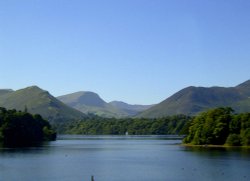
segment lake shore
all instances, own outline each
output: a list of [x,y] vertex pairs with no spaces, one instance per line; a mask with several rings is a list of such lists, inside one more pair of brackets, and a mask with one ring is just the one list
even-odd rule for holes
[[208,148],[245,148],[250,149],[250,146],[237,146],[223,145],[208,145],[210,144],[206,145],[200,145],[186,144],[181,144],[181,146],[189,147],[193,147]]

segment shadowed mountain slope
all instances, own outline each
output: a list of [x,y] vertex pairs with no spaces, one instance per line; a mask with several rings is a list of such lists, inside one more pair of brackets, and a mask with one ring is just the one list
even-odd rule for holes
[[128,104],[124,102],[120,101],[113,101],[108,104],[110,104],[115,107],[127,113],[128,115],[133,116],[134,116],[148,109],[154,105],[134,105]]
[[185,88],[176,93],[160,103],[154,106],[149,109],[138,115],[138,117],[163,117],[163,116],[179,114],[194,115],[205,110],[217,107],[228,106],[232,107],[237,112],[241,112],[250,111],[250,102],[249,98],[250,94],[250,80],[249,80],[235,87],[231,87],[227,88],[223,87],[212,87],[208,88],[202,87],[193,87],[193,86]]

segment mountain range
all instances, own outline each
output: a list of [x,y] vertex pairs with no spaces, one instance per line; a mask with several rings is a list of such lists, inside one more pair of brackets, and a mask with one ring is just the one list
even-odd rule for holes
[[181,114],[190,115],[195,115],[201,112],[212,108],[219,107],[231,107],[237,112],[250,112],[250,80],[249,80],[237,86],[228,88],[224,87],[209,87],[211,88],[203,87],[197,87],[191,86],[183,89],[156,105],[148,109],[142,113],[136,116],[141,117],[152,118],[159,117],[163,117],[169,115]]
[[115,107],[120,109],[128,114],[128,115],[133,116],[134,116],[150,108],[155,105],[142,105],[136,104],[132,105],[121,101],[113,101],[108,104],[110,104]]
[[114,117],[116,118],[131,117],[148,108],[150,106],[136,105],[132,105],[125,103],[117,101],[112,102],[108,103],[101,99],[99,95],[93,92],[83,91],[78,92],[62,96],[56,97],[52,96],[49,92],[42,89],[36,86],[31,86],[26,88],[15,91],[11,89],[0,89],[0,107],[4,107],[8,109],[24,110],[27,109],[29,113],[36,114],[40,114],[51,122],[56,122],[60,121],[80,119],[89,116],[86,114],[92,114],[97,115],[101,117]]
[[86,114],[90,113],[93,114],[103,117],[117,117],[115,118],[129,117],[134,116],[143,111],[149,108],[151,106],[137,105],[132,105],[122,102],[118,101],[114,101],[109,103],[105,102],[99,95],[93,92],[85,91],[79,91],[81,92],[77,92],[57,97],[57,99],[61,101],[69,106],[74,108]]
[[29,87],[15,91],[10,89],[0,89],[0,107],[4,107],[10,109],[23,110],[27,109],[29,113],[40,114],[51,122],[85,118],[89,113],[103,117],[114,117],[118,118],[131,117],[136,117],[155,118],[178,114],[195,115],[208,109],[219,107],[232,107],[237,112],[250,112],[250,80],[245,82],[234,87],[196,87],[192,86],[184,88],[158,104],[152,105],[132,105],[119,101],[115,101],[108,103],[103,100],[99,95],[93,92],[83,91],[73,93],[57,97],[52,96],[49,92],[36,86]]

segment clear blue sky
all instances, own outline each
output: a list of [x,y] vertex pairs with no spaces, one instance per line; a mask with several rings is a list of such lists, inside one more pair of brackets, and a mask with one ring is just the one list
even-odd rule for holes
[[250,0],[244,0],[2,0],[0,6],[0,88],[11,88],[15,90],[32,85],[37,85],[56,96],[83,90],[96,92],[106,101],[119,100],[134,104],[147,104],[158,103],[186,86],[234,86],[250,78]]

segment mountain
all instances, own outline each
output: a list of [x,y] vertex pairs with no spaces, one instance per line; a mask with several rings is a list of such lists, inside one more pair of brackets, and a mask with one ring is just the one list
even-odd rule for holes
[[26,88],[15,91],[9,90],[0,90],[0,107],[4,107],[8,109],[24,110],[27,109],[27,111],[33,114],[39,114],[43,116],[45,118],[52,122],[55,121],[63,120],[76,119],[84,117],[84,114],[66,105],[51,95],[47,91],[43,90],[36,86],[32,86]]
[[233,108],[237,112],[250,112],[250,80],[249,80],[234,87],[209,87],[211,88],[203,87],[197,87],[191,86],[183,89],[156,105],[148,106],[138,105],[131,105],[123,102],[115,101],[108,103],[103,100],[98,94],[91,92],[78,92],[58,97],[58,98],[53,97],[50,93],[35,86],[29,87],[15,91],[8,89],[0,89],[0,107],[4,107],[10,109],[24,110],[27,108],[29,113],[36,114],[40,114],[45,118],[52,122],[62,120],[79,119],[87,116],[83,113],[89,113],[105,117],[117,117],[115,118],[130,117],[136,115],[139,117],[148,117],[152,118],[178,114],[194,115],[205,110],[223,106],[228,106]]
[[13,92],[13,90],[11,89],[0,89],[0,96],[1,96],[5,94]]
[[93,92],[85,91],[79,91],[81,92],[77,92],[57,97],[57,99],[58,99],[69,106],[70,106],[84,113],[89,114],[87,113],[93,114],[104,117],[117,117],[115,118],[125,117],[129,115],[125,112],[117,108],[101,99],[99,95]]
[[250,97],[250,80],[249,80],[245,82],[243,82],[243,83],[238,85],[238,86],[235,87],[240,93],[241,94],[244,96]]
[[217,107],[228,106],[232,107],[236,112],[241,112],[250,111],[250,80],[249,80],[235,87],[231,87],[227,88],[223,87],[212,87],[208,88],[204,87],[195,87],[191,86],[183,89],[168,98],[160,103],[150,108],[137,116],[140,117],[163,117],[163,116],[179,114],[194,115],[205,110]]
[[154,105],[134,105],[128,104],[124,102],[120,101],[113,101],[109,103],[111,105],[123,111],[124,112],[125,112],[130,116],[134,116],[141,112],[146,110],[153,106]]

